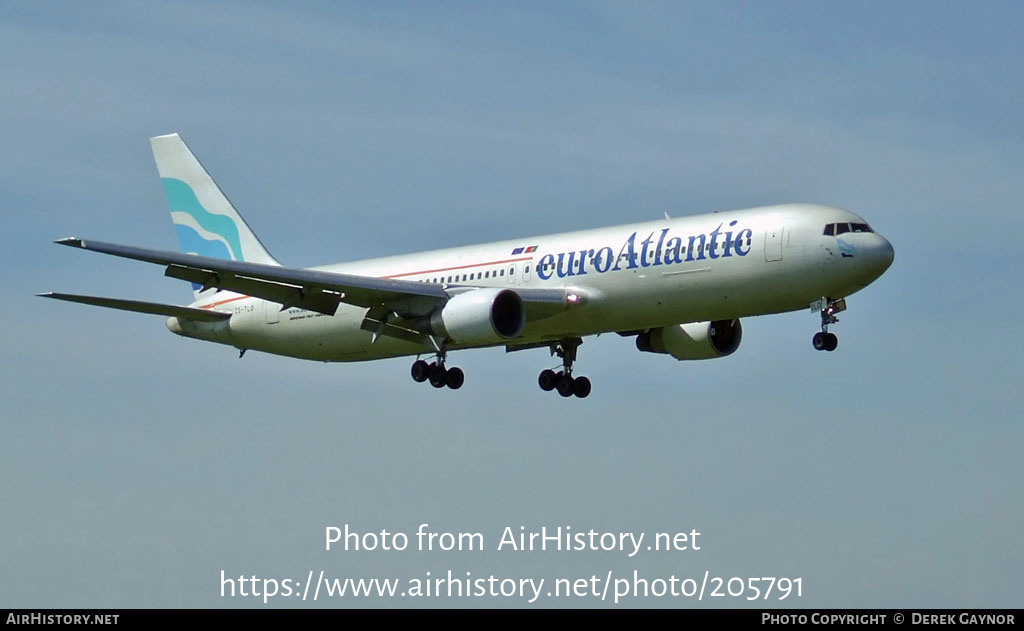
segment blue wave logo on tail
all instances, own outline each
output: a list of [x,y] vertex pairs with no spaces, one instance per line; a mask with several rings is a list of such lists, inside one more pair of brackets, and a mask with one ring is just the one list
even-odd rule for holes
[[190,225],[174,222],[181,246],[184,252],[231,260],[244,261],[238,228],[233,220],[227,216],[210,213],[200,202],[191,187],[183,181],[172,178],[161,178],[171,213],[183,213],[189,215],[203,231],[214,238],[209,238],[197,231]]
[[[182,252],[229,260],[244,261],[238,228],[234,221],[227,216],[210,213],[201,203],[190,186],[183,181],[173,178],[161,178]],[[191,217],[199,228],[210,236],[205,236],[196,230],[193,226],[179,222],[173,213],[183,213]],[[200,284],[192,283],[192,289],[198,292],[201,288]]]

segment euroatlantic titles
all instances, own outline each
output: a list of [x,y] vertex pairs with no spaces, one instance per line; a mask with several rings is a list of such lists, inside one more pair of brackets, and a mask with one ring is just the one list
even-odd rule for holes
[[588,269],[599,274],[620,270],[624,260],[626,269],[674,264],[693,261],[731,257],[734,253],[738,256],[745,256],[750,252],[752,229],[736,230],[736,220],[730,222],[723,235],[721,224],[709,233],[689,236],[685,244],[683,238],[676,236],[668,237],[670,228],[663,228],[655,241],[654,231],[637,244],[638,235],[635,231],[624,241],[616,257],[613,248],[607,247],[543,255],[538,262],[537,275],[545,281],[555,275],[561,278],[588,274]]

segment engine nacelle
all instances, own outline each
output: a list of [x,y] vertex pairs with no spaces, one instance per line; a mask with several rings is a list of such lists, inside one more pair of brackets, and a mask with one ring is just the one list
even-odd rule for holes
[[709,322],[690,323],[657,328],[638,335],[636,342],[637,348],[641,351],[668,354],[679,360],[692,360],[716,358],[732,354],[739,346],[742,336],[742,327],[738,319]]
[[430,317],[430,327],[434,333],[448,338],[461,345],[480,345],[497,343],[518,336],[525,325],[525,310],[520,296],[510,289],[487,288],[469,291],[455,295],[438,311]]

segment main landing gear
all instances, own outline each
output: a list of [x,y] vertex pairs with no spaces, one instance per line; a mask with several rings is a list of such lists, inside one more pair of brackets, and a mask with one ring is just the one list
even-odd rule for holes
[[[546,391],[556,390],[562,397],[571,397],[586,398],[592,391],[591,381],[585,376],[572,377],[572,371],[578,348],[583,340],[579,338],[573,338],[550,344],[551,354],[559,356],[562,360],[562,370],[556,372],[550,369],[541,372],[538,379],[539,386]],[[465,379],[463,371],[458,367],[445,368],[446,351],[443,347],[438,353],[436,361],[429,363],[418,358],[411,367],[411,375],[414,381],[421,383],[427,381],[435,388],[447,387],[456,391],[462,386]],[[540,344],[531,347],[544,345]]]
[[429,381],[434,388],[441,388],[447,386],[451,389],[456,390],[462,386],[465,379],[463,371],[457,367],[445,368],[446,353],[442,350],[437,356],[437,361],[429,363],[419,359],[411,366],[411,375],[414,381],[419,382]]
[[539,386],[546,391],[557,390],[562,397],[569,397],[574,395],[579,398],[586,398],[591,392],[591,382],[587,377],[581,376],[572,378],[572,366],[576,358],[578,346],[583,342],[580,338],[563,340],[552,346],[552,352],[563,359],[563,370],[557,372],[547,369],[541,372],[538,379]]
[[823,299],[812,305],[812,308],[816,306],[820,310],[821,320],[821,332],[815,334],[812,339],[812,345],[816,350],[833,351],[837,348],[838,342],[836,335],[828,331],[828,326],[839,321],[835,314],[846,309],[846,304],[845,299],[831,300],[833,299]]

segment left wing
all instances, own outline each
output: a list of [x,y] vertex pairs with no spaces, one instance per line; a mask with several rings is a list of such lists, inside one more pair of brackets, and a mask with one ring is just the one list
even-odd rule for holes
[[[238,261],[166,251],[148,249],[70,237],[58,240],[59,244],[167,266],[165,276],[198,283],[205,288],[217,288],[261,298],[281,304],[282,308],[297,307],[333,316],[341,302],[371,309],[384,308],[405,317],[426,315],[455,295],[476,288],[471,286],[460,286],[371,277]],[[586,297],[579,291],[561,288],[513,289],[522,299],[528,320],[537,320],[555,315],[568,307],[581,304]]]
[[370,307],[407,298],[423,298],[433,306],[448,299],[443,286],[392,279],[382,279],[237,261],[86,240],[72,237],[58,240],[59,244],[167,266],[165,276],[194,282],[206,288],[218,288],[261,298],[290,307],[296,306],[328,315],[334,314],[340,302],[363,307]]

